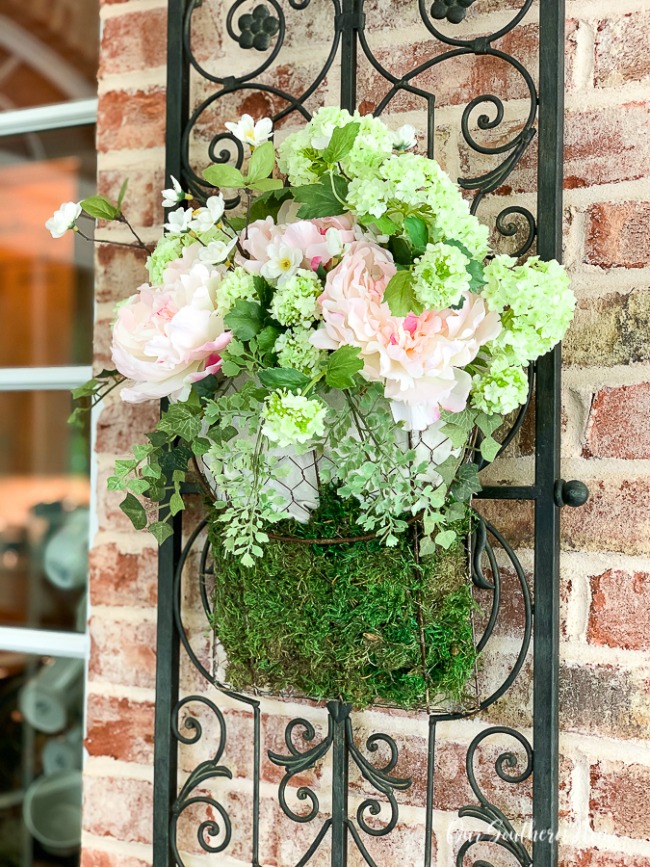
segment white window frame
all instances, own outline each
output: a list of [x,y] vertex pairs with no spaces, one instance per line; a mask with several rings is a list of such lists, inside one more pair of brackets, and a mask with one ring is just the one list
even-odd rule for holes
[[[0,113],[0,139],[11,136],[93,124],[97,122],[97,99],[84,99],[34,108],[13,110]],[[0,650],[36,655],[87,659],[89,654],[89,641],[88,634],[24,627],[8,627],[0,625]],[[17,368],[0,368],[0,392],[11,391],[57,390],[66,391],[84,383],[92,376],[92,367],[84,365]]]

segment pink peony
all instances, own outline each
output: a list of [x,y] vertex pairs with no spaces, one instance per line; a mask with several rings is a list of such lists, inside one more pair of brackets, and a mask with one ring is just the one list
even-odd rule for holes
[[393,316],[383,298],[384,289],[396,270],[389,252],[370,242],[360,241],[352,245],[340,264],[328,274],[324,291],[319,300],[323,313],[323,322],[311,341],[320,349],[336,349],[345,344],[359,347],[364,364],[362,374],[368,381],[384,382],[384,394],[391,401],[394,418],[410,430],[424,430],[439,418],[441,408],[458,413],[466,406],[472,379],[463,368],[476,357],[482,345],[497,336],[501,328],[498,314],[489,312],[480,296],[464,293],[464,305],[460,310],[426,311],[417,316],[412,313],[405,317]]
[[342,246],[353,243],[356,237],[352,216],[346,214],[338,217],[331,217],[274,224],[271,217],[251,223],[242,241],[242,246],[251,258],[238,257],[238,263],[244,266],[250,273],[260,273],[261,269],[271,258],[270,251],[273,245],[286,246],[302,253],[302,261],[299,267],[316,269],[320,264],[327,265]]
[[215,307],[214,294],[221,276],[219,272],[201,263],[196,263],[185,274],[179,269],[176,283],[166,279],[165,287],[153,287],[145,284],[119,308],[113,331],[112,357],[118,371],[133,381],[133,385],[122,389],[121,396],[124,401],[135,403],[167,397],[180,401],[188,397],[191,384],[221,369],[220,353],[232,338],[231,332],[225,331],[223,321]]

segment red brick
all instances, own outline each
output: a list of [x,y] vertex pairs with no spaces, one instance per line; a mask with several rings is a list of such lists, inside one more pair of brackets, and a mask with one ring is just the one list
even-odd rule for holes
[[155,541],[152,537],[150,547],[138,553],[125,553],[114,543],[95,546],[90,553],[90,578],[91,600],[93,605],[132,606],[141,605],[145,607],[155,606],[157,597],[157,549]]
[[[160,193],[165,185],[165,177],[164,168],[161,161],[148,159],[144,168],[140,169],[101,171],[98,176],[98,193],[105,196],[112,201],[116,200],[123,182],[128,179],[128,186],[124,201],[123,208],[125,214],[134,228],[162,225],[163,212]],[[131,294],[138,284],[147,279],[147,272],[143,269],[139,282],[133,285],[125,295]],[[145,258],[147,253],[143,251],[137,255],[140,260]],[[134,243],[136,239],[129,237]]]
[[128,249],[107,244],[97,246],[95,294],[97,303],[112,302],[116,303],[129,297],[137,288],[148,280],[148,275],[144,265],[147,257],[146,252],[140,249]]
[[[101,851],[94,849],[89,848],[82,850],[80,867],[151,867],[152,863],[150,859],[145,860]],[[123,0],[105,0],[105,2],[123,2]]]
[[637,764],[625,764],[621,762],[601,761],[590,768],[591,789],[590,796],[591,825],[594,831],[650,840],[650,767]]
[[585,479],[591,493],[588,502],[580,508],[563,508],[561,515],[561,527],[563,544],[567,549],[594,551],[618,551],[629,554],[650,554],[650,513],[647,507],[650,497],[650,484],[647,479],[633,479],[620,481]]
[[560,694],[561,726],[563,730],[583,734],[621,739],[634,738],[648,738],[650,734],[650,709],[648,699],[649,672],[629,670],[613,665],[579,665],[562,664],[560,674]]
[[99,74],[100,80],[108,75],[151,69],[166,65],[165,48],[166,44],[167,12],[166,8],[152,9],[142,12],[134,12],[108,18],[104,23],[100,54],[101,60]]
[[524,501],[486,500],[481,499],[474,502],[475,507],[505,538],[515,551],[519,548],[532,548],[534,541],[534,513],[532,503]]
[[567,847],[561,847],[560,854],[560,867],[647,867],[648,859],[643,856],[626,855],[613,852],[607,852],[596,849],[571,850]]
[[86,775],[84,781],[83,826],[86,831],[96,836],[109,837],[126,842],[150,843],[152,838],[153,811],[151,783],[139,780],[116,778],[108,776],[97,778]]
[[91,693],[88,697],[87,706],[87,731],[85,746],[91,756],[106,756],[117,760],[145,764],[153,764],[154,724],[154,704],[149,702],[139,702]]
[[165,146],[165,123],[166,93],[163,87],[151,87],[144,90],[128,91],[112,91],[100,96],[98,114],[98,149],[102,152],[124,149],[143,149]]
[[588,638],[590,643],[634,650],[650,650],[650,574],[646,572],[629,572],[611,569],[590,579],[592,599],[590,609],[588,629]]
[[636,11],[618,18],[612,18],[600,21],[597,28],[595,48],[594,83],[600,87],[622,85],[626,83],[644,81],[650,74],[650,56],[647,50],[647,35],[650,29],[650,14],[646,11]]
[[154,688],[156,656],[155,652],[156,632],[156,624],[146,621],[131,622],[120,619],[119,612],[116,616],[99,615],[95,612],[90,621],[91,655],[89,666],[89,675],[91,679],[127,686]]
[[646,177],[648,173],[648,164],[650,157],[650,106],[643,102],[631,102],[607,109],[590,110],[568,113],[565,122],[565,159],[564,168],[565,188],[586,187]]
[[650,202],[629,201],[620,203],[601,203],[593,205],[588,209],[585,245],[585,262],[605,268],[621,267],[632,268],[640,268],[650,265]]
[[605,387],[596,394],[592,404],[588,425],[585,452],[586,457],[634,459],[650,459],[650,427],[647,422],[650,415],[650,383],[635,384],[616,388]]
[[99,416],[97,427],[97,436],[95,448],[98,453],[113,454],[121,456],[130,455],[133,444],[145,441],[145,434],[154,429],[159,419],[160,413],[159,403],[155,401],[138,404],[127,403],[113,397],[106,401]]

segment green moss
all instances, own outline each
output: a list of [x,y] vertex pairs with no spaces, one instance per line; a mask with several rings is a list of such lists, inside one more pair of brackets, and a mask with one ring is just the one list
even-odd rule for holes
[[[214,628],[228,656],[228,680],[236,689],[260,687],[276,692],[291,689],[318,699],[340,698],[361,707],[381,702],[413,709],[446,700],[461,701],[476,660],[470,614],[474,606],[466,578],[466,554],[461,541],[449,551],[424,559],[420,569],[415,564],[410,533],[404,536],[396,548],[387,548],[376,540],[334,545],[271,541],[265,548],[264,557],[251,568],[242,567],[220,544],[218,524],[212,523],[210,533],[215,557]],[[307,526],[291,520],[272,528],[277,535],[319,539],[360,535],[355,520],[355,509],[326,490],[321,493],[321,505]]]

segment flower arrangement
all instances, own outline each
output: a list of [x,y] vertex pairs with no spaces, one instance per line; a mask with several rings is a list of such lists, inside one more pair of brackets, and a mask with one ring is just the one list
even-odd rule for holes
[[[260,568],[273,544],[291,534],[313,539],[324,534],[332,550],[338,536],[403,552],[416,544],[418,563],[455,556],[468,531],[470,499],[479,489],[476,455],[492,461],[500,447],[493,435],[506,415],[527,401],[527,366],[561,340],[572,318],[575,301],[564,269],[556,262],[532,257],[523,262],[490,252],[487,228],[476,219],[457,187],[435,161],[417,153],[417,134],[410,125],[393,132],[379,119],[328,106],[274,148],[271,121],[245,118],[227,127],[247,152],[246,169],[218,163],[204,170],[205,180],[218,190],[197,208],[175,178],[162,197],[168,212],[164,234],[147,259],[149,281],[118,306],[113,327],[113,371],[105,371],[75,393],[94,404],[118,384],[125,402],[169,399],[158,424],[130,458],[118,461],[108,487],[126,492],[122,507],[137,528],[148,527],[160,542],[171,533],[169,518],[184,508],[180,488],[193,462],[200,466],[211,488],[212,532],[237,581]],[[122,192],[116,205],[100,197],[64,205],[48,225],[54,236],[76,228],[80,214],[123,221]],[[302,529],[320,515],[344,509],[337,530],[321,520],[315,537]],[[162,506],[151,520],[140,498]]]

